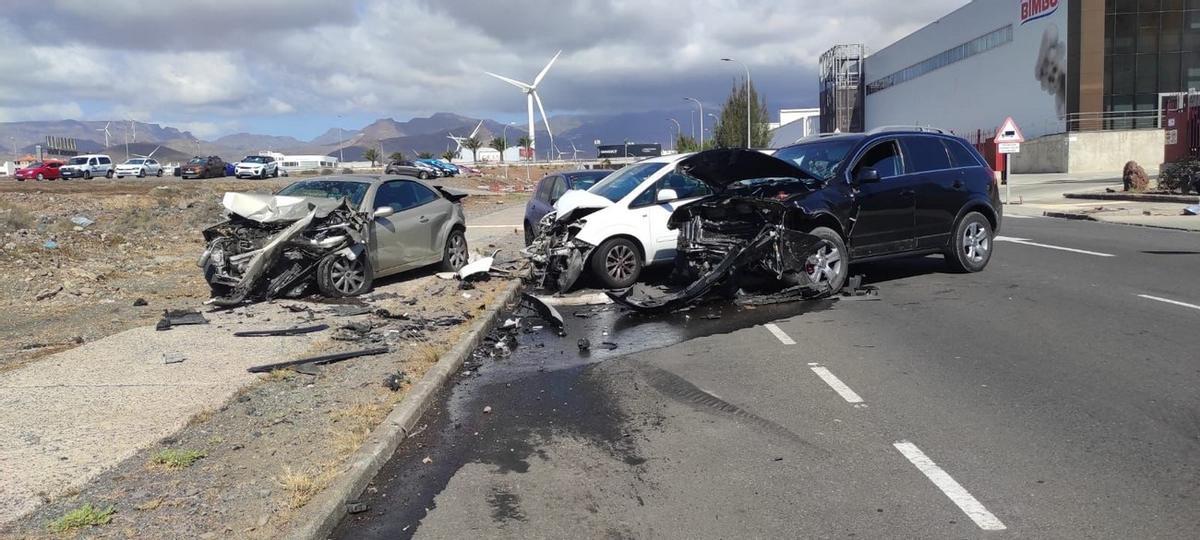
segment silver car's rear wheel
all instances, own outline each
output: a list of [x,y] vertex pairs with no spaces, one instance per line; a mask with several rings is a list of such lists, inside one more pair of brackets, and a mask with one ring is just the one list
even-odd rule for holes
[[467,264],[469,257],[469,252],[467,243],[464,233],[458,229],[454,229],[447,238],[443,259],[442,268],[445,271],[457,271]]

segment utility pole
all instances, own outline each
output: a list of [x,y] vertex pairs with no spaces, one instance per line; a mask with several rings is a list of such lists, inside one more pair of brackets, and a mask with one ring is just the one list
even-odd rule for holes
[[339,164],[344,161],[343,148],[344,144],[343,137],[343,132],[341,124],[342,122],[342,114],[337,115],[338,123],[338,134],[339,156]]
[[699,150],[704,151],[704,116],[703,105],[698,99],[690,97],[684,97],[685,100],[695,102],[699,107],[700,125]]
[[751,148],[751,106],[750,83],[750,72],[745,63],[729,58],[723,58],[720,60],[728,62],[734,62],[742,65],[746,73],[746,78],[745,87],[747,123],[746,128],[746,147],[747,149]]
[[672,139],[671,138],[672,144],[671,145],[672,149],[678,150],[675,143],[681,136],[681,127],[678,121],[670,117],[666,119],[673,122],[676,127],[676,131],[677,137]]

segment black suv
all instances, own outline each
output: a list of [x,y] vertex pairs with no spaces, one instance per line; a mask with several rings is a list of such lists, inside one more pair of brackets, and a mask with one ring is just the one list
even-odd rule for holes
[[723,284],[735,291],[755,279],[782,283],[789,290],[804,290],[807,295],[836,293],[845,283],[850,263],[902,256],[942,253],[953,270],[968,272],[982,271],[991,257],[993,236],[1001,225],[1002,211],[994,175],[978,152],[963,140],[937,131],[889,128],[862,134],[835,134],[805,139],[770,155],[754,150],[730,149],[705,151],[678,162],[676,170],[706,183],[715,193],[678,209],[669,218],[668,227],[679,230],[675,269],[693,285],[668,297],[646,302],[631,301],[626,294],[609,295],[625,304],[648,309],[670,308],[690,301]]

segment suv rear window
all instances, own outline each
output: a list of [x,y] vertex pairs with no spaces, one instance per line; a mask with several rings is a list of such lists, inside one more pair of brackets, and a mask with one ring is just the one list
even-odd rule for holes
[[904,142],[910,158],[906,161],[910,166],[910,172],[919,172],[940,170],[951,168],[950,161],[945,147],[942,143],[941,139],[927,136],[906,137]]
[[952,161],[954,167],[976,167],[981,165],[974,152],[966,146],[963,142],[956,140],[944,140],[945,145],[949,150]]

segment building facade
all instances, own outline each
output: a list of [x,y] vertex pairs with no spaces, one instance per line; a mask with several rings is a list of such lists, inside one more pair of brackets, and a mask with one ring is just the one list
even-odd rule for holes
[[[1014,168],[1031,171],[1080,170],[1088,165],[1065,157],[1084,138],[1092,148],[1075,148],[1075,154],[1095,156],[1094,146],[1108,139],[1119,142],[1101,144],[1114,159],[1138,158],[1157,167],[1153,146],[1161,145],[1161,102],[1168,95],[1200,88],[1200,0],[975,0],[865,58],[862,71],[863,130],[892,125],[917,125],[944,128],[983,147],[1005,117],[1013,117],[1029,140],[1048,138],[1029,147],[1034,154],[1015,157]],[[839,122],[822,107],[822,127]],[[1111,164],[1091,159],[1092,166],[1107,169]],[[1142,130],[1147,132],[1104,135],[1097,133]],[[828,77],[822,74],[821,87],[824,95]]]

